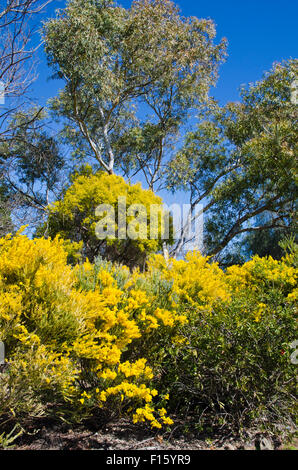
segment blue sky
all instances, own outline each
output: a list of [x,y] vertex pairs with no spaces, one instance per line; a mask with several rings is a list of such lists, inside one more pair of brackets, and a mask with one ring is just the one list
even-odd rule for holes
[[256,81],[262,77],[263,72],[270,69],[273,62],[282,60],[297,57],[298,33],[298,2],[294,0],[250,0],[246,1],[224,0],[195,1],[187,0],[180,0],[179,4],[185,16],[194,15],[200,17],[209,17],[214,20],[217,26],[218,38],[226,37],[229,43],[228,48],[229,55],[225,64],[220,68],[220,77],[217,88],[214,92],[215,97],[223,103],[238,99],[238,89],[241,84]]
[[[298,2],[294,0],[250,0],[246,1],[234,0],[179,0],[174,3],[179,5],[182,15],[213,19],[216,25],[217,33],[217,42],[225,36],[228,41],[228,55],[226,63],[222,65],[219,71],[219,79],[216,87],[212,89],[210,94],[214,96],[222,105],[230,101],[237,101],[239,97],[239,87],[262,78],[264,72],[270,70],[274,62],[278,62],[298,56],[298,26],[297,22],[298,12]],[[40,48],[39,56],[40,62],[38,67],[39,77],[33,86],[32,93],[40,105],[45,105],[48,98],[53,97],[63,85],[63,81],[49,80],[52,72],[47,66],[45,56]],[[188,194],[178,193],[172,195],[163,191],[160,195],[168,205],[178,201],[183,202],[188,202]],[[56,8],[63,8],[66,2],[62,0],[56,0],[51,3],[43,17],[45,19],[50,16],[54,17]],[[120,4],[125,7],[130,7],[131,0],[121,0]]]
[[[217,26],[217,36],[218,40],[225,36],[228,40],[228,57],[226,63],[220,67],[220,76],[217,87],[210,92],[223,104],[229,101],[237,100],[239,96],[238,91],[240,85],[258,80],[262,77],[264,71],[269,70],[273,63],[298,56],[298,2],[294,0],[250,0],[246,1],[234,0],[180,0],[175,2],[180,8],[183,16],[196,16],[200,18],[212,18]],[[44,104],[48,98],[55,95],[62,82],[47,80],[51,73],[46,64],[46,59],[40,50],[39,77],[33,88],[33,94]],[[54,16],[55,8],[63,8],[65,0],[55,0],[48,8],[46,16]],[[131,0],[121,0],[120,4],[125,7],[130,7]]]

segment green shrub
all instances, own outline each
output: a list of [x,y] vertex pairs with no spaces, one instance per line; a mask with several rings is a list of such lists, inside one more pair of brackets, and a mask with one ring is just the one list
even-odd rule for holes
[[[297,414],[297,403],[295,399],[297,390],[297,366],[291,362],[291,343],[298,338],[296,312],[297,288],[297,271],[292,265],[295,256],[289,255],[280,261],[257,257],[242,266],[234,266],[228,269],[226,274],[219,273],[216,266],[210,267],[200,257],[196,258],[191,255],[187,261],[173,261],[171,267],[162,267],[164,278],[173,278],[173,289],[177,294],[178,311],[187,315],[188,321],[184,326],[180,326],[177,338],[166,346],[162,345],[159,361],[153,367],[156,386],[162,395],[169,393],[170,397],[167,409],[183,417],[187,413],[192,415],[193,422],[202,426],[210,422],[215,426],[229,425],[234,427],[253,426],[271,428],[282,426],[284,433],[290,427],[294,427]],[[226,290],[225,296],[220,283],[223,279]],[[214,287],[209,292],[208,300],[208,285]],[[201,285],[196,287],[198,280]]]
[[167,417],[165,408],[182,419],[188,414],[194,424],[200,428],[206,426],[255,427],[285,433],[292,428],[297,414],[296,387],[296,366],[293,362],[291,343],[297,339],[297,281],[296,254],[293,250],[280,261],[256,256],[242,266],[231,266],[225,272],[198,253],[189,253],[185,260],[166,260],[160,255],[153,255],[145,272],[136,269],[132,272],[126,267],[100,258],[93,264],[88,261],[72,267],[67,264],[68,253],[63,240],[38,239],[32,240],[18,233],[14,238],[8,236],[0,240],[0,340],[5,342],[7,364],[0,370],[0,420],[24,423],[35,417],[50,416],[79,421],[91,415],[108,418],[132,415],[134,422],[149,422],[154,427],[172,424],[172,419]]

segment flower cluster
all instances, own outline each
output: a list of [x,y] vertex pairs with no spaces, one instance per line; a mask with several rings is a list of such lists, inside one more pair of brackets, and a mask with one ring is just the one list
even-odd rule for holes
[[139,357],[132,361],[122,359],[123,353],[132,342],[141,338],[147,329],[150,312],[156,323],[156,328],[162,325],[170,330],[174,323],[181,320],[180,316],[165,309],[151,308],[153,296],[137,286],[137,275],[129,289],[129,272],[125,267],[116,269],[104,263],[100,266],[93,265],[88,261],[73,268],[67,264],[67,254],[63,240],[37,239],[31,240],[19,233],[14,237],[8,236],[0,241],[0,327],[1,339],[7,346],[7,359],[18,377],[27,382],[43,402],[46,393],[50,396],[77,403],[86,408],[109,406],[108,401],[119,397],[121,401],[128,401],[137,406],[151,402],[158,392],[149,385],[155,376],[145,357]]
[[[265,348],[262,355],[271,354],[267,336],[287,329],[283,325],[292,325],[297,295],[297,272],[289,255],[280,261],[256,257],[241,266],[230,266],[226,272],[196,252],[188,254],[185,260],[165,259],[159,254],[149,260],[147,271],[141,273],[137,268],[131,273],[128,268],[99,259],[94,264],[87,261],[73,267],[66,263],[72,248],[61,239],[30,239],[20,233],[0,239],[0,340],[5,343],[6,358],[9,363],[9,374],[1,374],[0,407],[5,412],[34,413],[41,416],[52,403],[66,403],[81,414],[92,413],[94,409],[106,411],[112,409],[132,413],[134,423],[150,421],[151,426],[158,428],[172,423],[164,408],[169,392],[173,403],[172,387],[186,377],[186,390],[201,386],[199,395],[205,391],[198,382],[204,379],[210,360],[210,370],[216,370],[213,356],[217,354],[218,365],[231,352],[231,365],[238,352],[247,347],[251,337],[256,338],[251,347]],[[247,377],[243,376],[237,385],[247,393]],[[253,363],[256,352],[246,356]],[[280,335],[281,347],[286,347]],[[265,365],[276,363],[267,360]],[[218,383],[226,378],[218,377]],[[210,384],[205,381],[206,391]]]
[[[155,417],[153,408],[148,404],[146,404],[144,408],[138,408],[135,413],[133,417],[133,422],[136,423],[143,422],[147,420],[151,422],[151,426],[157,428],[161,428],[162,426],[161,422]],[[170,418],[166,416],[166,409],[162,408],[158,410],[160,420],[161,420],[163,424],[172,425],[174,421]]]

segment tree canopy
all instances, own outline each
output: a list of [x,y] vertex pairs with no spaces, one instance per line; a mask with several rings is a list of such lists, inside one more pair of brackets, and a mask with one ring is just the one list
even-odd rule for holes
[[[297,108],[291,99],[291,85],[297,72],[297,60],[291,60],[282,64],[278,64],[258,82],[241,90],[241,103],[230,103],[221,108],[214,102],[202,114],[196,130],[187,134],[184,147],[175,156],[168,166],[168,186],[173,189],[189,189],[192,209],[199,203],[204,204],[205,220],[205,241],[207,253],[214,256],[222,253],[231,241],[244,233],[275,228],[287,229],[291,220],[292,231],[295,224],[295,202],[297,195],[297,168],[295,156],[297,152]],[[263,218],[257,217],[266,214]]]
[[[73,242],[82,244],[82,255],[92,261],[98,256],[102,256],[107,259],[125,264],[130,267],[139,266],[143,267],[148,254],[158,251],[162,248],[164,238],[171,242],[172,238],[169,218],[165,219],[166,214],[162,206],[162,199],[149,190],[143,190],[140,184],[132,185],[127,184],[121,176],[109,175],[105,172],[93,173],[90,166],[86,166],[71,176],[71,183],[64,193],[62,199],[50,205],[48,221],[38,230],[38,234],[44,234],[53,238],[58,235],[64,239]],[[101,236],[99,235],[98,228],[100,222]]]
[[[267,254],[271,242],[275,245],[286,236],[295,233],[297,226],[295,199],[297,195],[297,106],[293,99],[293,85],[297,77],[297,60],[292,59],[276,64],[257,82],[241,89],[240,101],[221,106],[208,94],[217,81],[219,66],[226,58],[226,39],[217,41],[213,20],[183,16],[177,6],[169,0],[136,0],[126,9],[111,0],[70,0],[64,8],[56,11],[55,17],[44,21],[42,31],[46,55],[54,77],[61,79],[62,89],[49,103],[50,116],[59,123],[58,140],[47,128],[47,113],[40,108],[21,106],[4,113],[0,131],[0,202],[1,226],[11,227],[11,211],[27,221],[27,212],[34,211],[35,219],[32,225],[40,224],[40,218],[52,220],[51,203],[64,197],[69,189],[69,177],[82,165],[90,164],[93,177],[103,171],[110,176],[116,174],[126,179],[125,185],[138,177],[153,192],[182,190],[189,195],[190,208],[187,220],[174,244],[168,247],[172,256],[180,256],[188,239],[188,229],[198,215],[197,207],[202,204],[204,215],[204,253],[223,263],[228,263],[228,259],[244,259],[260,243]],[[1,59],[1,77],[7,77],[5,92],[21,96],[34,77],[25,74],[23,67],[33,56],[35,50],[26,48],[32,36],[26,20],[43,8],[48,2],[40,3],[36,0],[24,0],[18,5],[11,0],[0,16],[0,35],[6,33]],[[20,57],[20,61],[9,62],[7,50],[13,58]],[[78,219],[78,233],[83,233],[82,220]]]
[[213,21],[182,17],[177,7],[171,1],[145,0],[134,1],[129,9],[121,8],[111,1],[71,0],[55,19],[49,20],[44,27],[44,36],[49,63],[65,83],[64,88],[52,102],[54,112],[66,119],[65,136],[74,146],[76,155],[94,157],[103,169],[112,174],[114,167],[128,175],[142,170],[149,185],[152,190],[162,171],[165,150],[178,132],[190,110],[206,100],[210,86],[216,81],[218,66],[225,56],[225,41],[214,44],[215,30]]

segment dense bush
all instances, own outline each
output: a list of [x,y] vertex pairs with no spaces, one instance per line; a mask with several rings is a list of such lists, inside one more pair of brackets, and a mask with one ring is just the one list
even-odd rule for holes
[[296,367],[289,359],[293,351],[289,345],[297,338],[296,319],[297,273],[295,253],[288,254],[281,261],[256,257],[242,266],[232,266],[225,272],[198,253],[189,253],[185,260],[166,260],[160,255],[152,255],[145,273],[136,269],[131,273],[128,268],[100,259],[93,264],[88,261],[72,267],[66,264],[67,254],[62,240],[39,239],[31,240],[19,233],[13,238],[9,236],[0,240],[0,340],[5,342],[7,364],[0,374],[0,420],[9,417],[22,423],[33,416],[54,416],[78,421],[91,415],[106,418],[130,414],[134,422],[149,421],[153,427],[172,424],[165,411],[183,417],[188,413],[196,426],[215,425],[281,427],[292,426],[295,417]]
[[[162,236],[165,220],[160,215],[156,228],[155,238],[150,236],[151,221],[150,216],[153,205],[160,206],[162,214],[162,200],[150,190],[143,190],[140,184],[128,185],[122,177],[101,172],[93,174],[91,168],[83,168],[83,175],[79,172],[73,175],[71,185],[65,192],[63,199],[56,202],[49,207],[49,217],[47,223],[39,232],[43,231],[52,238],[58,235],[65,239],[83,243],[83,255],[92,262],[98,254],[109,260],[123,263],[131,267],[138,265],[143,267],[147,254],[158,251],[162,246]],[[124,216],[128,229],[130,224],[139,237],[135,239],[119,233],[118,208],[118,200],[119,196],[126,198],[126,210]],[[110,233],[105,240],[98,239],[96,232],[96,224],[105,216]],[[96,208],[101,205],[109,205],[115,214],[103,213],[99,218],[96,214]],[[140,219],[138,223],[138,205],[142,205],[146,211],[144,223]],[[129,213],[130,208],[135,208],[135,214]],[[171,240],[170,233],[170,228],[168,240]]]
[[168,267],[160,257],[158,271],[166,279],[173,279],[173,292],[177,293],[178,311],[185,313],[188,321],[179,331],[179,335],[172,348],[168,347],[160,358],[160,374],[155,386],[163,393],[169,393],[171,398],[168,407],[169,411],[181,413],[189,412],[200,427],[207,423],[220,426],[227,424],[234,426],[282,427],[284,431],[293,426],[297,410],[296,391],[296,365],[292,363],[290,357],[294,350],[289,346],[297,337],[296,303],[297,299],[297,269],[293,266],[294,255],[288,255],[280,262],[272,259],[255,257],[242,266],[231,266],[224,275],[215,265],[208,265],[206,258],[191,254],[186,261],[172,261]]
[[[40,239],[30,240],[19,233],[15,238],[6,237],[0,241],[0,340],[5,343],[8,366],[0,375],[0,415],[12,415],[19,419],[49,414],[79,419],[97,410],[112,410],[117,414],[122,409],[130,408],[134,421],[148,419],[153,426],[160,427],[162,423],[172,423],[166,416],[163,409],[155,415],[151,402],[157,391],[151,388],[152,371],[145,358],[140,357],[134,362],[121,358],[127,346],[146,331],[148,326],[141,314],[140,305],[149,303],[142,291],[125,286],[129,276],[128,268],[105,268],[92,265],[88,262],[74,269],[66,264],[67,254],[63,247],[63,241]],[[180,318],[172,313],[168,315],[173,324],[180,322]],[[147,310],[152,311],[152,319],[163,324],[149,305]]]

